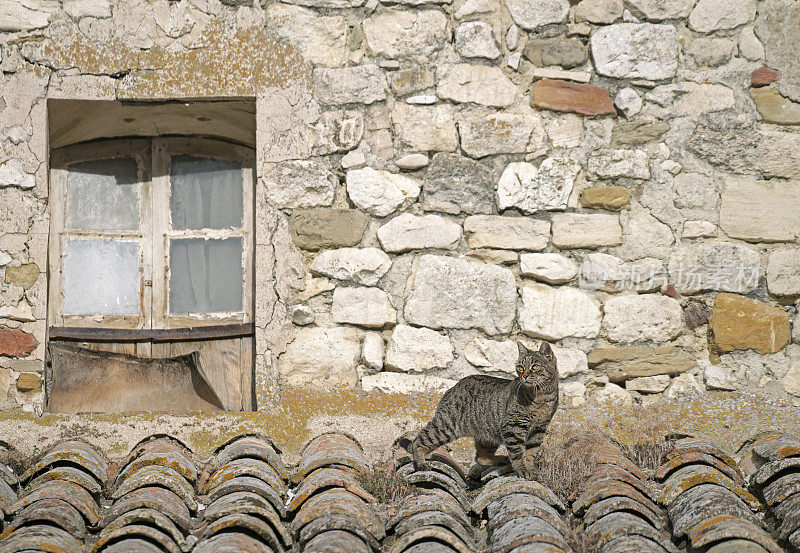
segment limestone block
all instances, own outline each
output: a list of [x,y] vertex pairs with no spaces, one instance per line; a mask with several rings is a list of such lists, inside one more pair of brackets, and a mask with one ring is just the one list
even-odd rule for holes
[[374,56],[382,55],[390,59],[398,59],[421,56],[428,56],[443,46],[446,39],[447,18],[441,11],[435,10],[409,11],[401,11],[389,9],[379,12],[362,23],[367,46]]
[[537,280],[552,284],[563,284],[572,281],[577,277],[578,271],[578,266],[575,261],[561,254],[555,253],[526,253],[520,255],[520,275],[532,277]]
[[34,286],[40,275],[40,269],[34,262],[16,267],[7,267],[5,271],[5,283],[14,284],[19,286],[26,290],[28,290]]
[[557,340],[567,337],[592,338],[597,336],[600,329],[602,316],[599,302],[581,290],[569,287],[555,287],[534,283],[525,283],[521,290],[521,301],[519,309],[519,322],[521,330],[527,335],[539,338]]
[[723,366],[708,364],[704,369],[704,381],[707,389],[712,390],[717,390],[732,391],[738,389],[738,383],[736,379],[729,368]]
[[560,379],[570,378],[569,377],[588,372],[588,365],[587,356],[582,350],[575,348],[568,348],[555,346],[552,348],[556,357],[557,367]]
[[705,391],[703,384],[696,379],[692,374],[687,373],[683,373],[674,378],[664,395],[665,399],[675,400],[690,399],[702,395]]
[[586,47],[578,38],[561,38],[536,39],[530,38],[523,49],[523,55],[537,67],[558,66],[568,69],[582,65],[588,58]]
[[414,171],[425,167],[429,165],[430,161],[429,157],[425,154],[416,153],[406,155],[396,160],[395,163],[401,170]]
[[607,375],[610,381],[618,383],[635,378],[660,375],[674,376],[694,368],[697,363],[673,346],[656,346],[652,347],[632,346],[593,349],[588,355],[588,366],[598,372]]
[[556,115],[547,123],[545,127],[552,146],[557,149],[578,147],[583,141],[583,122],[580,116],[573,114]]
[[447,104],[441,104],[430,106],[422,106],[410,105],[403,102],[396,102],[391,115],[391,120],[398,145],[414,150],[425,151],[429,150],[451,152],[458,148],[458,139],[452,106]]
[[11,159],[0,164],[0,188],[9,187],[17,187],[23,189],[31,189],[36,185],[34,175],[29,173],[24,170],[23,163],[18,159]]
[[664,85],[655,88],[645,95],[645,99],[664,106],[664,110],[652,110],[656,115],[666,118],[676,117],[695,116],[723,110],[732,110],[735,106],[735,100],[732,89],[725,85],[713,83],[704,83],[685,82],[676,84]]
[[603,209],[611,211],[619,211],[630,204],[631,193],[629,189],[619,186],[608,186],[610,187],[588,188],[582,190],[580,198],[581,206],[590,209]]
[[763,45],[760,40],[756,37],[753,27],[744,27],[739,36],[738,47],[740,55],[751,61],[763,59],[765,55],[765,50]]
[[338,280],[349,281],[368,286],[374,286],[389,269],[392,263],[390,258],[381,250],[377,248],[341,248],[321,252],[314,260],[311,265],[311,270],[314,274],[327,276]]
[[500,51],[497,47],[491,26],[485,22],[479,21],[474,21],[461,24],[456,28],[455,37],[455,43],[456,51],[464,58],[472,58],[497,59],[500,55]]
[[498,372],[510,376],[516,376],[516,362],[519,356],[517,344],[512,340],[495,341],[481,337],[478,337],[468,343],[464,348],[464,355],[468,362],[485,372]]
[[743,349],[753,349],[761,354],[778,352],[790,342],[790,325],[788,313],[782,308],[770,306],[762,302],[733,294],[723,293],[716,296],[710,319],[710,330],[713,334],[714,341],[719,351],[724,352]]
[[683,47],[684,54],[693,58],[696,64],[700,67],[716,67],[728,62],[733,54],[734,44],[731,40],[699,37],[693,40]]
[[406,372],[423,372],[428,370],[445,368],[454,360],[453,347],[448,337],[428,328],[417,328],[406,325],[397,325],[392,333],[384,364],[391,369]]
[[767,283],[770,294],[777,296],[800,296],[800,250],[796,249],[783,249],[770,252],[767,268]]
[[601,28],[592,34],[590,44],[595,67],[599,74],[618,78],[639,78],[651,80],[669,79],[676,75],[678,60],[678,46],[676,29],[671,25],[643,23],[620,23]]
[[675,299],[659,294],[643,294],[641,295],[626,295],[609,298],[604,305],[603,329],[610,341],[617,342],[625,342],[648,341],[661,342],[670,340],[680,335],[684,327],[683,312],[679,303]]
[[[323,113],[314,126],[314,140],[311,152],[314,156],[328,155],[332,153],[351,151],[358,146],[364,136],[364,118],[360,112],[352,110],[335,110]],[[363,153],[357,151],[351,154],[356,156],[361,155],[363,161],[354,160],[351,165],[364,165]],[[347,162],[344,156],[341,161],[343,168]]]
[[349,170],[346,175],[347,194],[356,206],[378,217],[385,217],[399,209],[405,208],[413,202],[420,194],[420,184],[417,180],[407,176],[367,167],[360,169]]
[[491,213],[493,209],[494,187],[495,178],[491,170],[483,164],[457,154],[445,153],[436,153],[425,176],[422,200],[422,207],[427,211],[437,211],[456,215],[460,213]]
[[646,180],[650,178],[650,173],[647,154],[644,150],[614,149],[603,149],[592,152],[588,161],[588,172],[601,179],[610,179],[622,177],[627,177]]
[[596,248],[602,246],[619,246],[622,242],[622,229],[617,215],[600,214],[557,213],[553,215],[552,222],[553,245],[560,249],[583,248]]
[[658,376],[642,377],[636,378],[626,381],[625,386],[625,390],[648,394],[659,393],[664,391],[670,385],[670,377],[667,375],[656,375]]
[[690,14],[688,21],[690,29],[698,32],[706,33],[724,29],[732,29],[749,22],[754,19],[756,12],[756,3],[752,0],[699,0]]
[[782,96],[775,88],[756,88],[751,90],[751,94],[756,107],[764,122],[785,125],[800,125],[800,104]]
[[382,248],[389,252],[403,252],[418,249],[434,248],[439,249],[454,249],[458,247],[462,234],[461,226],[455,223],[437,215],[416,216],[409,213],[404,213],[392,219],[378,229],[377,236]]
[[289,228],[293,243],[300,248],[313,251],[324,249],[355,246],[360,243],[369,218],[359,210],[349,209],[311,208],[313,209],[294,209],[289,219]]
[[24,393],[37,393],[42,391],[43,383],[42,379],[39,374],[27,373],[21,373],[17,379],[16,386],[18,391]]
[[508,107],[516,101],[519,92],[516,86],[499,68],[481,65],[459,64],[442,65],[439,71],[437,89],[437,96],[443,99],[461,103],[473,103],[495,107]]
[[515,279],[511,270],[470,260],[430,255],[424,255],[419,259],[413,275],[413,280],[405,308],[405,317],[408,322],[433,328],[458,328],[462,329],[477,328],[490,335],[510,332],[516,311],[515,306],[517,296]]
[[[300,5],[303,6],[315,8],[332,8],[336,9],[345,8],[355,8],[363,6],[366,0],[288,0],[287,3]],[[235,3],[240,0],[226,0],[226,1]]]
[[682,237],[687,239],[707,237],[715,237],[717,234],[717,229],[713,222],[698,220],[690,220],[684,222]]
[[58,2],[51,0],[0,0],[0,32],[23,32],[43,28],[48,25],[53,12],[58,9]]
[[796,24],[796,5],[790,0],[768,0],[759,4],[758,13],[755,24],[755,34],[766,49],[766,61],[768,66],[781,72],[785,79],[792,83],[797,83],[800,76],[800,60],[797,55],[797,45],[800,41],[800,30]]
[[512,162],[504,169],[497,186],[497,204],[499,210],[515,207],[526,213],[532,213],[545,210],[561,210],[565,209],[576,178],[580,170],[580,166],[575,162],[569,159],[547,158],[537,167],[529,162]]
[[411,395],[422,394],[427,395],[442,394],[457,383],[457,381],[430,375],[417,375],[388,372],[381,372],[374,375],[367,375],[362,378],[362,389],[367,392],[378,391],[389,394],[396,394]]
[[366,287],[340,287],[335,288],[333,295],[332,310],[333,321],[337,323],[351,324],[359,326],[378,328],[396,324],[396,313],[388,294],[381,289]]
[[756,288],[762,271],[758,252],[745,246],[735,243],[715,240],[697,244],[686,245],[676,250],[670,257],[668,265],[670,281],[681,294],[695,294],[702,291],[715,290],[747,294]]
[[625,389],[613,383],[607,383],[600,391],[595,394],[595,400],[600,404],[615,406],[629,406],[633,404],[633,396]]
[[321,161],[311,159],[305,160],[288,161],[275,164],[267,164],[261,176],[263,180],[267,197],[271,204],[278,208],[286,208],[290,209],[332,205],[334,197],[334,190],[338,180]]
[[369,104],[386,99],[388,85],[384,73],[377,65],[367,64],[358,66],[342,68],[315,68],[312,75],[314,96],[321,104],[333,105],[357,103]]
[[346,59],[347,50],[346,45],[348,25],[345,19],[340,16],[322,16],[309,9],[282,3],[273,3],[266,9],[267,18],[275,25],[278,35],[296,48],[306,61],[327,67],[340,67]]
[[357,329],[346,327],[305,327],[295,330],[295,340],[289,344],[286,351],[278,360],[279,375],[289,384],[296,386],[309,386],[319,388],[342,387],[354,387],[358,381],[357,366],[362,351]]
[[423,66],[394,71],[389,74],[389,81],[392,89],[397,96],[403,96],[430,88],[434,87],[436,83],[436,76],[433,68]]
[[541,26],[556,23],[560,23],[564,21],[569,11],[569,3],[565,0],[556,0],[552,1],[542,0],[503,0],[510,13],[515,23],[521,28],[525,30],[532,30]]
[[638,145],[655,141],[661,138],[664,134],[670,130],[670,126],[667,122],[659,121],[638,120],[629,122],[625,121],[619,123],[612,128],[611,141],[611,148],[617,148],[632,145]]
[[[379,371],[383,369],[384,343],[383,339],[380,333],[376,332],[369,332],[365,334],[362,345],[362,360],[368,368]],[[362,388],[363,386],[363,378],[362,380]]]
[[726,181],[726,186],[722,194],[722,203],[720,213],[720,227],[731,237],[753,242],[791,242],[800,237],[800,203],[796,201],[800,194],[800,181],[760,181],[750,177],[728,177]]
[[623,13],[623,4],[622,0],[581,0],[573,9],[574,18],[576,23],[586,22],[598,24],[610,24],[621,18]]
[[634,15],[638,18],[650,21],[656,21],[678,19],[686,18],[691,12],[697,0],[625,0],[625,7]]
[[574,408],[585,404],[586,402],[585,396],[586,392],[586,387],[583,383],[575,381],[564,384],[561,389],[563,394],[563,403],[568,407]]
[[472,248],[490,248],[537,251],[545,249],[549,241],[550,225],[549,221],[522,217],[510,217],[490,215],[474,215],[466,218],[464,222],[464,230],[467,234],[467,243]]
[[513,153],[523,153],[534,150],[541,145],[544,135],[544,130],[541,117],[535,110],[530,110],[526,113],[514,113],[504,112],[492,114],[487,116],[473,117],[458,122],[458,129],[461,139],[461,147],[468,156],[475,158],[480,158],[490,155]]

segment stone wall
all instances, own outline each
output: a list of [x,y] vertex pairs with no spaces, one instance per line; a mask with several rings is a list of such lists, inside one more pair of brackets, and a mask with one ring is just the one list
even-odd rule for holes
[[351,387],[388,392],[440,392],[468,373],[513,374],[517,339],[555,343],[566,406],[597,400],[627,403],[682,397],[710,390],[764,390],[800,403],[800,324],[791,327],[800,294],[800,136],[791,125],[800,124],[800,8],[788,0],[476,0],[459,1],[296,0],[286,3],[242,0],[0,0],[0,392],[8,392],[4,405],[41,409],[47,287],[48,99],[143,100],[255,97],[258,187],[256,202],[256,391],[260,409],[269,407],[281,386]]

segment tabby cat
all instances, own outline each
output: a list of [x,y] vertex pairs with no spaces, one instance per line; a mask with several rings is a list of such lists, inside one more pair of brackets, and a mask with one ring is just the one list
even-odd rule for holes
[[513,380],[481,375],[466,377],[443,395],[433,419],[418,434],[412,445],[414,463],[417,470],[429,470],[429,465],[425,459],[427,453],[458,438],[474,437],[476,450],[475,461],[484,466],[506,463],[506,457],[495,455],[500,444],[505,445],[512,468],[522,478],[535,478],[536,472],[526,459],[537,451],[543,440],[547,426],[555,413],[558,403],[558,375],[555,356],[549,344],[543,341],[538,351],[530,350],[518,342],[519,357],[516,365],[517,377]]

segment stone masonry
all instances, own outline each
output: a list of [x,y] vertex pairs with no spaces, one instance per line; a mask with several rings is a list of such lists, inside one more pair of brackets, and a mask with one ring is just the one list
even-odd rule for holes
[[554,342],[569,406],[610,399],[625,404],[684,397],[707,390],[764,390],[799,404],[800,303],[800,28],[794,0],[678,0],[437,0],[433,2],[351,0],[0,0],[0,405],[40,412],[44,403],[49,210],[47,101],[52,99],[145,101],[255,98],[257,177],[255,208],[256,397],[259,409],[270,408],[283,386],[342,387],[403,393],[438,393],[469,374],[513,375],[517,339],[534,346],[541,338]]

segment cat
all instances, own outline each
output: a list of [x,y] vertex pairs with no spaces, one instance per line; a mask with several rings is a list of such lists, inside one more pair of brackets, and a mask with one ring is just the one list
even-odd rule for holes
[[[476,450],[475,461],[480,466],[505,464],[508,460],[518,476],[533,480],[537,475],[529,458],[536,454],[544,438],[546,429],[558,406],[558,374],[555,356],[548,342],[542,342],[538,351],[531,350],[517,341],[519,357],[516,366],[517,377],[512,380],[484,375],[469,376],[461,380],[444,394],[431,421],[420,431],[411,446],[416,470],[430,470],[424,455],[460,437],[474,437]],[[500,444],[504,444],[509,457],[495,455]]]

